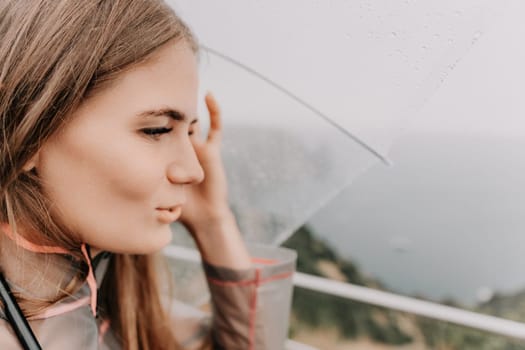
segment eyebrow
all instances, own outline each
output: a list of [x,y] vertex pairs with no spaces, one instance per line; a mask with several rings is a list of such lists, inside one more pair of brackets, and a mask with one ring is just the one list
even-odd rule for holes
[[[155,117],[166,116],[171,118],[174,120],[183,122],[187,122],[189,119],[184,113],[171,108],[160,108],[162,109],[148,110],[140,113],[138,117]],[[198,120],[198,118],[193,118],[190,123],[191,124],[195,124]]]

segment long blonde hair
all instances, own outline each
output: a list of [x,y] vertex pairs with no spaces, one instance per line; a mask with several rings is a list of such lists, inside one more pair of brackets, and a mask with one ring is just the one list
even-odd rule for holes
[[[46,141],[67,123],[73,112],[85,98],[102,90],[124,71],[143,62],[158,48],[169,41],[176,40],[185,41],[197,53],[197,43],[187,27],[162,0],[1,0],[0,5],[0,118],[1,125],[0,146],[0,221],[7,223],[27,240],[37,245],[58,246],[71,252],[71,257],[80,263],[74,280],[53,299],[35,301],[19,293],[17,298],[25,314],[31,316],[77,290],[86,279],[87,262],[80,251],[81,242],[77,236],[50,214],[51,205],[44,193],[36,170],[24,171],[23,167]],[[124,349],[179,349],[169,325],[169,319],[161,304],[155,256],[116,254],[112,259],[105,279],[100,291],[100,300]],[[0,243],[6,240],[4,235],[0,235]],[[62,264],[72,264],[63,258]]]

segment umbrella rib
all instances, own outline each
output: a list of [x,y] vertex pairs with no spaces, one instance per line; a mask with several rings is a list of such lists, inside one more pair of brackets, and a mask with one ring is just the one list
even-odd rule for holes
[[244,70],[254,76],[260,79],[289,97],[295,101],[320,117],[328,123],[340,131],[362,147],[371,153],[385,164],[389,166],[392,164],[390,160],[377,151],[358,137],[334,121],[322,112],[290,91],[254,69],[231,57],[216,50],[201,44],[200,47],[206,51]]

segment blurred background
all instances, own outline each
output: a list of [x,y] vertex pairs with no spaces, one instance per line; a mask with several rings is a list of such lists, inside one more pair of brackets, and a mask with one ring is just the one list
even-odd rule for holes
[[[354,104],[353,86],[324,87],[314,73],[293,85],[286,79],[300,63],[293,61],[275,75],[263,65],[258,71],[289,88],[323,112],[337,109],[345,112],[333,117],[337,122],[369,143],[391,162],[366,162],[331,189],[328,197],[315,197],[292,222],[281,223],[268,241],[295,249],[299,253],[298,272],[370,288],[525,323],[525,154],[525,97],[525,47],[523,43],[525,3],[517,1],[486,2],[485,13],[471,12],[481,19],[470,29],[460,29],[443,39],[446,43],[468,42],[450,50],[434,51],[434,61],[419,58],[420,69],[414,69],[411,53],[432,49],[432,44],[418,43],[417,48],[405,47],[403,53],[408,57],[397,66],[396,81],[386,78],[373,60],[361,62],[376,83],[383,77],[394,99],[369,96],[382,88],[359,80],[355,84],[367,91],[369,105],[381,104],[384,109],[368,114],[363,98]],[[290,322],[290,339],[321,349],[525,349],[525,343],[518,339],[474,329],[298,287],[294,290],[293,309]],[[257,94],[258,84],[236,78],[238,67],[222,66],[219,73],[203,75],[203,89],[211,88],[223,102],[231,132],[226,142],[226,159],[232,158],[234,148],[258,137],[270,155],[286,147],[292,159],[315,162],[319,158],[331,160],[331,170],[341,175],[345,170],[337,167],[355,158],[355,151],[327,146],[333,138],[325,134],[314,142],[298,141],[282,132],[298,124],[312,140],[316,126],[306,127],[301,123],[314,117],[312,110],[295,113],[297,102],[268,103],[269,92]],[[394,1],[347,1],[356,12],[339,12],[338,20],[358,19],[363,13],[382,14],[385,19],[381,24],[363,20],[363,35],[347,39],[356,44],[352,55],[359,55],[378,42],[377,33],[388,33],[379,40],[391,42],[396,53],[396,40],[412,33],[396,29],[397,22],[384,16],[403,6],[427,6],[431,15],[417,22],[431,31],[436,2]],[[211,4],[205,1],[172,1],[173,5],[195,30],[203,45],[213,43],[213,36],[203,30],[206,17],[199,17]],[[394,131],[386,139],[381,117],[392,106],[404,111],[392,121]],[[231,159],[230,183],[237,184],[254,175]],[[342,1],[304,1],[304,8],[331,7],[321,19],[328,20]],[[228,1],[223,4],[231,18],[212,14],[227,28],[234,19],[239,2]],[[279,13],[279,5],[270,2],[247,1],[264,16],[266,12]],[[321,85],[320,91],[338,90],[337,96],[314,97],[301,85]],[[263,168],[281,169],[282,159],[272,162],[250,149],[252,160],[260,159]],[[360,120],[376,119],[371,127],[351,126],[356,111],[347,106],[359,104]],[[255,231],[254,215],[238,212],[244,231]],[[315,176],[313,182],[301,184],[301,202],[308,201],[309,186],[316,187]],[[208,52],[203,55],[204,72],[212,71],[214,55]],[[436,25],[436,31],[428,37],[436,41],[451,22]],[[299,181],[311,169],[299,167],[290,177]],[[469,9],[451,12],[450,18],[467,17]],[[446,76],[436,75],[434,67],[449,66]],[[241,37],[231,36],[232,47],[242,45]],[[223,47],[228,57],[245,57]],[[384,64],[389,65],[395,56],[384,55]],[[253,95],[262,105],[254,110]],[[400,21],[412,13],[401,11]],[[266,240],[254,233],[251,239]],[[258,222],[266,233],[269,226]],[[333,106],[336,97],[341,100],[340,105]],[[416,79],[401,78],[412,74]],[[266,60],[276,60],[269,53]],[[276,115],[274,123],[269,115]],[[241,191],[239,197],[248,195]]]

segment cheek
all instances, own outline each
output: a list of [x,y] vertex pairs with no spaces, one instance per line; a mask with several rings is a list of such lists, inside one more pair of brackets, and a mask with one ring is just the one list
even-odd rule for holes
[[154,199],[163,183],[164,166],[162,160],[147,147],[137,147],[134,142],[125,141],[121,138],[120,142],[106,143],[95,143],[69,142],[42,153],[39,172],[46,191],[67,222],[71,223],[75,229],[85,232],[95,223],[103,224],[109,229],[117,230],[130,220],[141,218],[154,208]]
[[164,173],[162,160],[157,156],[151,154],[143,150],[133,150],[132,148],[122,149],[115,148],[111,153],[102,154],[99,158],[95,154],[96,164],[92,169],[95,173],[94,175],[103,181],[102,187],[106,187],[113,193],[125,199],[134,200],[138,200],[150,197],[156,193],[162,182]]

